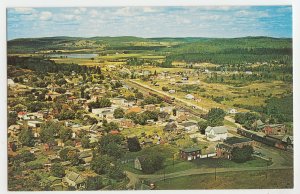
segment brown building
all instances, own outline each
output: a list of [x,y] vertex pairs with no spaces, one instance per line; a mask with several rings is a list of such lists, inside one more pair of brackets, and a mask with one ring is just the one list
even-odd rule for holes
[[285,135],[287,132],[287,130],[284,124],[273,124],[271,125],[267,125],[263,128],[263,132],[267,135]]
[[253,147],[255,145],[255,141],[254,141],[250,139],[246,138],[230,137],[231,138],[227,138],[223,143],[217,144],[216,149],[216,156],[220,158],[225,158],[230,159],[232,158],[231,153],[231,152],[234,147],[238,147],[241,148],[244,146],[248,145]]
[[199,148],[187,148],[185,149],[181,149],[180,152],[180,156],[182,159],[190,161],[190,160],[194,160],[198,158],[200,158],[201,153],[201,149]]

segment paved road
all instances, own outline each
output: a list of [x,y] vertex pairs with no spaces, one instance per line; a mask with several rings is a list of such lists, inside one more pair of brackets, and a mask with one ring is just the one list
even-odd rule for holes
[[127,184],[127,188],[130,189],[134,189],[137,187],[135,187],[140,181],[139,176],[138,178],[137,174],[127,171],[125,171],[126,176],[129,178],[129,183]]

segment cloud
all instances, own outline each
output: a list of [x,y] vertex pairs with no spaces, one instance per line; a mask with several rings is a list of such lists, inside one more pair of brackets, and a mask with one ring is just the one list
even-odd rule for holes
[[89,14],[92,18],[94,18],[98,16],[98,11],[94,9],[90,11]]
[[19,14],[23,14],[26,15],[31,14],[36,11],[32,8],[14,8],[14,11]]
[[148,13],[153,13],[158,12],[158,8],[148,7],[143,7],[143,12]]
[[85,13],[87,10],[87,8],[79,8],[74,10],[74,14],[78,15],[81,14]]
[[43,21],[47,21],[52,19],[52,12],[46,11],[44,11],[40,13],[40,15],[39,19]]

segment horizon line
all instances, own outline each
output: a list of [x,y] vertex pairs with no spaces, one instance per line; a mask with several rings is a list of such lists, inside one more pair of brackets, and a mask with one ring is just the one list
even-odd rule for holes
[[82,38],[86,39],[95,38],[110,38],[127,37],[131,37],[147,39],[162,38],[175,38],[173,39],[180,38],[198,38],[217,39],[227,39],[244,38],[256,38],[261,37],[279,39],[293,39],[293,37],[287,37],[281,36],[283,37],[267,36],[260,35],[256,36],[250,36],[252,35],[246,36],[228,37],[211,37],[193,36],[175,36],[177,37],[171,36],[164,36],[150,37],[136,36],[132,35],[116,36],[92,36],[88,37],[80,36],[66,36],[60,35],[62,36],[53,36],[35,37],[21,37],[10,39],[7,36],[7,41],[9,41],[21,39],[33,39],[52,38],[64,38],[62,37],[69,38]]

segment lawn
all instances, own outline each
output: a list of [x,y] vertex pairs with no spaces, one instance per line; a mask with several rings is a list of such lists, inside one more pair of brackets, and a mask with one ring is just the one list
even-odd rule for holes
[[144,126],[140,126],[132,128],[128,128],[121,131],[122,135],[127,136],[135,136],[140,137],[142,133],[145,133],[147,135],[153,135],[156,131],[158,135],[162,136],[163,134],[163,128],[162,126],[154,125],[146,125]]
[[283,169],[285,170],[280,170],[258,171],[251,171],[237,172],[217,173],[216,178],[214,174],[208,174],[188,176],[175,178],[156,182],[157,189],[161,190],[198,189],[264,189],[287,188],[293,188],[293,169]]

